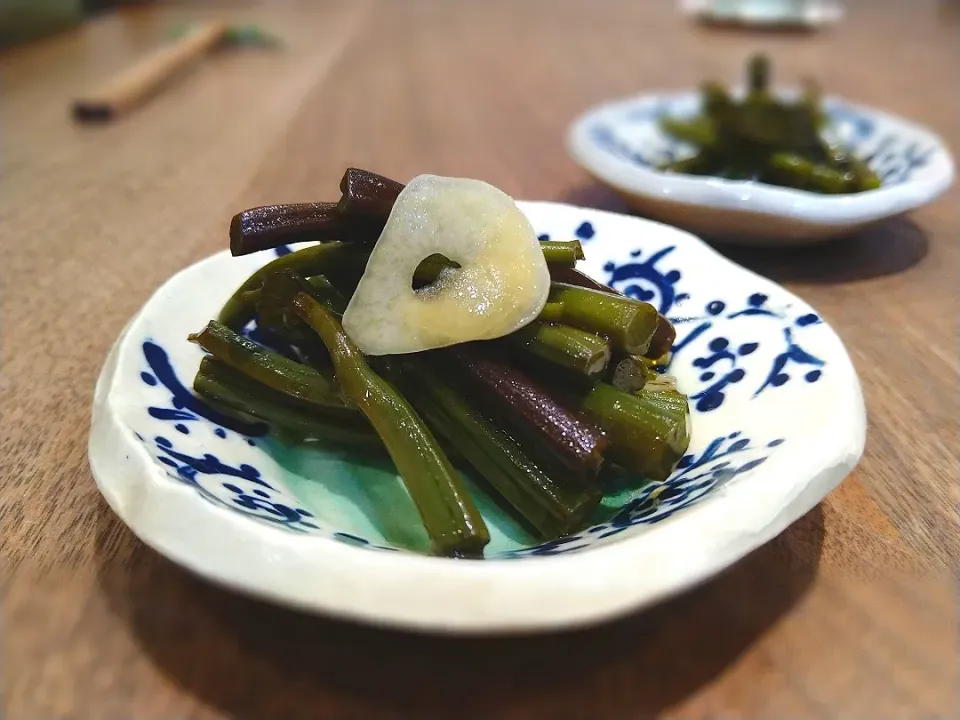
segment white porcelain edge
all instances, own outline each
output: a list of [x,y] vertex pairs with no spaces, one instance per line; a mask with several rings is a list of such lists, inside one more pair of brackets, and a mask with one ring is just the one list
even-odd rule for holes
[[758,13],[750,6],[738,8],[728,13],[715,12],[712,0],[680,0],[679,6],[682,13],[707,19],[728,20],[761,27],[785,25],[796,25],[810,27],[817,27],[835,23],[842,19],[845,13],[843,6],[835,1],[815,0],[796,11],[785,9],[778,13]]
[[[457,634],[530,632],[596,623],[652,604],[711,576],[779,534],[839,484],[859,460],[865,443],[866,419],[860,384],[848,355],[837,356],[835,368],[847,378],[848,394],[837,399],[836,421],[817,429],[815,441],[822,447],[816,462],[804,453],[785,452],[769,458],[763,475],[778,479],[762,488],[734,483],[720,489],[706,499],[657,525],[658,530],[585,552],[517,561],[458,562],[409,554],[370,552],[318,537],[293,536],[199,501],[191,490],[170,481],[141,445],[135,443],[107,399],[125,333],[112,349],[97,384],[89,445],[90,464],[95,480],[109,505],[142,541],[176,563],[219,584],[279,604],[376,625]],[[705,253],[765,286],[774,284],[727,260],[690,235]],[[383,615],[384,594],[390,594],[391,616]],[[781,507],[772,520],[765,508]],[[711,548],[709,553],[696,552],[696,544]],[[442,584],[432,582],[439,574],[445,576]],[[699,542],[691,544],[691,527]]]

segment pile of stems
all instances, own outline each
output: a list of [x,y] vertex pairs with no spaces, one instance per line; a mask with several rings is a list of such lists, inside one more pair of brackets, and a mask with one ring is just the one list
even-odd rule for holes
[[857,193],[879,188],[881,179],[864,162],[825,140],[821,134],[826,116],[821,107],[819,87],[809,81],[802,96],[795,102],[776,100],[769,90],[770,67],[767,57],[758,54],[748,62],[748,92],[743,100],[737,102],[722,86],[707,82],[702,89],[702,113],[689,119],[665,118],[661,123],[662,130],[675,138],[696,148],[695,155],[666,163],[662,168],[674,172],[739,180],[752,180],[825,194]]
[[[536,321],[507,337],[403,356],[367,359],[344,332],[340,319],[370,253],[372,233],[385,222],[402,184],[353,168],[343,177],[341,202],[253,209],[239,215],[231,229],[231,250],[238,255],[305,239],[320,243],[280,256],[251,275],[224,306],[218,318],[189,339],[207,351],[194,382],[195,392],[224,411],[265,421],[287,436],[330,443],[367,452],[385,452],[391,457],[418,511],[437,555],[480,558],[490,536],[470,492],[449,458],[467,463],[478,473],[483,489],[506,503],[538,538],[551,539],[579,530],[599,504],[602,494],[601,472],[606,465],[618,465],[652,481],[667,477],[689,442],[687,398],[656,372],[676,336],[672,325],[652,306],[625,296],[579,273],[574,266],[584,255],[578,241],[541,243],[553,279],[547,304]],[[456,264],[435,255],[421,263],[414,280],[427,285]],[[288,343],[293,353],[283,354],[242,335],[251,318],[262,336]]]

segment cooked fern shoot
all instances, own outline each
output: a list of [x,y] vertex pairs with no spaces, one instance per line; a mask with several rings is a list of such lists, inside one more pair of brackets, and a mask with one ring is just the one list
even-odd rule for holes
[[[609,518],[605,496],[667,479],[689,448],[691,421],[688,399],[667,374],[677,329],[651,304],[629,297],[576,269],[585,252],[577,239],[540,239],[511,197],[481,181],[421,174],[407,185],[365,170],[349,167],[343,177],[340,201],[264,206],[239,213],[230,227],[233,255],[260,253],[291,241],[316,243],[263,262],[224,304],[218,319],[188,338],[206,351],[194,381],[195,393],[225,414],[269,423],[278,444],[341,453],[355,469],[371,458],[392,462],[436,556],[470,558],[499,553],[505,535],[551,542]],[[353,478],[372,521],[385,528],[385,543],[408,548],[408,524],[397,511],[396,499],[359,472]]]

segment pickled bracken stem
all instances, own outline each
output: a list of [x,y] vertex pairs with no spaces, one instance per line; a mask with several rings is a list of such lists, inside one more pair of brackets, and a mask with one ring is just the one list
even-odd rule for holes
[[659,322],[657,310],[651,305],[622,296],[554,282],[547,303],[558,303],[561,307],[561,322],[606,337],[614,348],[627,354],[642,355],[648,350]]
[[569,326],[539,322],[535,322],[510,336],[511,344],[547,361],[590,377],[599,375],[606,370],[611,356],[610,346],[607,340],[594,334]]
[[259,290],[267,276],[278,271],[291,270],[305,277],[323,274],[332,281],[345,272],[358,269],[361,273],[370,250],[351,243],[335,242],[311,246],[277,258],[265,265],[249,277],[225,304],[218,317],[220,322],[231,329],[238,332],[255,316],[255,296],[250,296],[250,291]]
[[445,350],[443,355],[460,374],[472,389],[470,396],[472,400],[489,408],[494,416],[512,431],[526,451],[540,464],[547,468],[562,467],[588,485],[593,481],[603,461],[603,452],[607,443],[600,431],[567,409],[544,387],[522,372],[494,357],[465,346]]
[[194,381],[194,388],[197,393],[215,405],[233,413],[246,417],[252,416],[266,422],[272,426],[300,438],[372,449],[383,446],[373,429],[359,412],[353,420],[327,416],[314,410],[292,402],[286,397],[252,380],[247,376],[210,356],[203,359]]
[[482,555],[483,548],[489,541],[489,533],[463,481],[453,468],[444,452],[431,432],[399,392],[370,368],[360,351],[346,335],[339,321],[314,298],[302,292],[294,301],[294,307],[306,323],[317,332],[331,356],[338,381],[344,393],[366,416],[384,443],[419,512],[437,555],[473,557]]
[[578,529],[597,506],[601,497],[599,486],[587,488],[556,480],[534,463],[517,442],[473,407],[458,390],[440,375],[415,362],[407,361],[403,375],[412,402],[430,424],[478,471],[482,478],[516,510],[538,533],[542,539],[556,538]]
[[285,357],[254,342],[234,332],[220,323],[212,321],[200,332],[189,336],[189,340],[199,345],[219,360],[254,380],[292,399],[313,405],[339,415],[357,415],[357,411],[347,406],[331,378],[327,378],[317,370]]

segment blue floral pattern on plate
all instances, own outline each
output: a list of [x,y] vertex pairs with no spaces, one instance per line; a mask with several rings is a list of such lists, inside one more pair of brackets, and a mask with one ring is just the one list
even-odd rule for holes
[[[763,292],[747,292],[735,301],[718,298],[691,306],[691,293],[685,286],[683,270],[672,263],[675,247],[644,247],[630,251],[625,262],[608,261],[602,265],[608,284],[630,296],[652,303],[679,328],[669,371],[681,364],[696,369],[696,385],[683,387],[690,397],[694,428],[699,416],[715,412],[733,392],[744,393],[743,402],[775,391],[796,378],[814,384],[828,371],[826,362],[803,347],[803,333],[822,322],[813,313],[774,306]],[[138,440],[164,468],[170,478],[194,490],[204,500],[292,532],[318,534],[352,545],[384,550],[396,550],[357,535],[326,527],[291,492],[268,481],[257,463],[265,451],[258,446],[270,430],[264,423],[231,419],[196,397],[174,370],[166,349],[148,337],[141,344],[143,362],[139,379],[151,401],[143,408],[144,427],[135,432]],[[573,536],[533,546],[499,552],[492,556],[507,559],[577,551],[638,525],[656,523],[697,502],[717,487],[761,465],[785,439],[747,437],[738,429],[730,429],[683,458],[669,480],[640,486],[608,519]],[[586,219],[565,231],[589,245],[599,231]],[[184,450],[179,439],[202,434],[202,453]],[[763,332],[750,334],[758,321],[766,326]],[[288,253],[290,248],[280,248],[277,255]],[[775,341],[776,347],[760,351]]]

